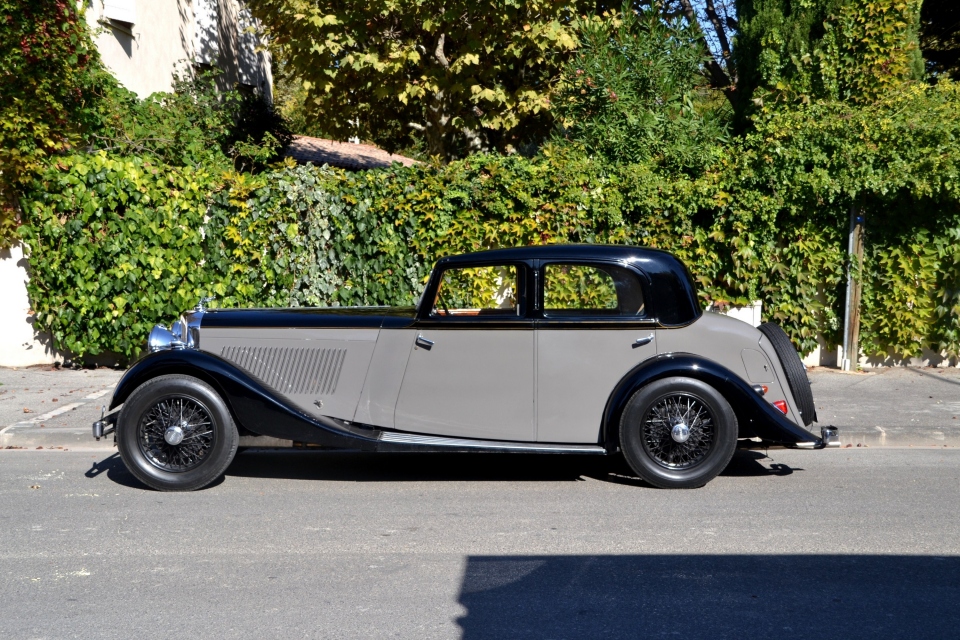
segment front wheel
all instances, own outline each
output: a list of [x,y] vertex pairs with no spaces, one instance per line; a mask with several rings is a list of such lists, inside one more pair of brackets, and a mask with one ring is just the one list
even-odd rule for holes
[[166,375],[149,380],[136,389],[125,402],[117,423],[117,436],[119,452],[127,468],[144,484],[161,491],[188,491],[202,488],[220,477],[232,461],[237,451],[239,436],[230,412],[223,400],[208,384],[194,377],[183,375]]
[[728,402],[713,387],[697,379],[677,377],[658,380],[638,390],[629,400],[622,414],[620,428],[621,447],[628,463],[636,474],[651,485],[661,488],[692,488],[702,486],[715,477],[727,466],[736,448],[738,429],[736,417]]

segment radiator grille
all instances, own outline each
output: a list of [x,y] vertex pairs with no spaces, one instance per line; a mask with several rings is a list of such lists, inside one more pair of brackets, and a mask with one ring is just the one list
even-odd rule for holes
[[346,349],[326,349],[306,348],[225,346],[221,352],[221,356],[249,372],[269,386],[285,394],[329,395],[335,393],[337,385],[346,355]]

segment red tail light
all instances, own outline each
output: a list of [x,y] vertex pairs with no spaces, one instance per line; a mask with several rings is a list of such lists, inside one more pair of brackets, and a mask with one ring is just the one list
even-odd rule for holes
[[772,403],[775,407],[785,415],[788,413],[788,406],[785,400],[777,400]]

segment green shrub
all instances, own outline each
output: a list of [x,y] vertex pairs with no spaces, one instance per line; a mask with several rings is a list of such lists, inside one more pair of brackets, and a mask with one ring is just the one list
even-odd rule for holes
[[33,277],[29,286],[40,329],[50,330],[58,344],[81,356],[109,351],[135,357],[152,323],[171,320],[203,295],[216,294],[225,306],[414,304],[434,261],[441,256],[499,247],[566,242],[635,244],[670,250],[691,267],[704,303],[739,304],[762,299],[766,317],[782,324],[802,352],[815,348],[819,334],[838,341],[844,295],[847,226],[852,205],[866,215],[868,234],[863,276],[862,343],[869,354],[916,355],[922,347],[960,351],[960,196],[957,179],[960,156],[960,125],[952,115],[960,104],[960,89],[945,80],[932,89],[915,88],[869,107],[819,103],[759,121],[756,130],[699,173],[671,171],[654,161],[615,165],[556,145],[535,158],[479,154],[444,166],[420,165],[354,173],[310,167],[280,166],[256,175],[166,165],[104,154],[69,156],[49,165],[24,200],[28,223],[22,233],[32,252]]

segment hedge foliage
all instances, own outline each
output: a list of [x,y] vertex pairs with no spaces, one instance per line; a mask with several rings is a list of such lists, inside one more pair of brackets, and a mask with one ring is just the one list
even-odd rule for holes
[[114,351],[129,359],[137,355],[153,322],[169,322],[203,295],[217,295],[222,306],[411,304],[416,301],[433,261],[445,255],[497,247],[564,242],[639,244],[671,250],[691,267],[705,303],[741,304],[763,299],[766,317],[782,324],[802,351],[811,351],[819,333],[838,341],[842,315],[846,233],[851,207],[857,206],[867,219],[862,340],[866,353],[917,354],[923,346],[960,352],[960,124],[950,115],[960,104],[960,89],[947,81],[933,88],[915,88],[866,109],[818,105],[768,118],[717,163],[698,176],[670,173],[648,163],[614,165],[557,146],[530,160],[517,156],[478,155],[444,166],[420,165],[354,173],[286,164],[257,175],[174,168],[106,154],[68,156],[49,166],[24,201],[29,223],[21,231],[32,253],[30,291],[40,329],[51,331],[58,345],[80,356]]

